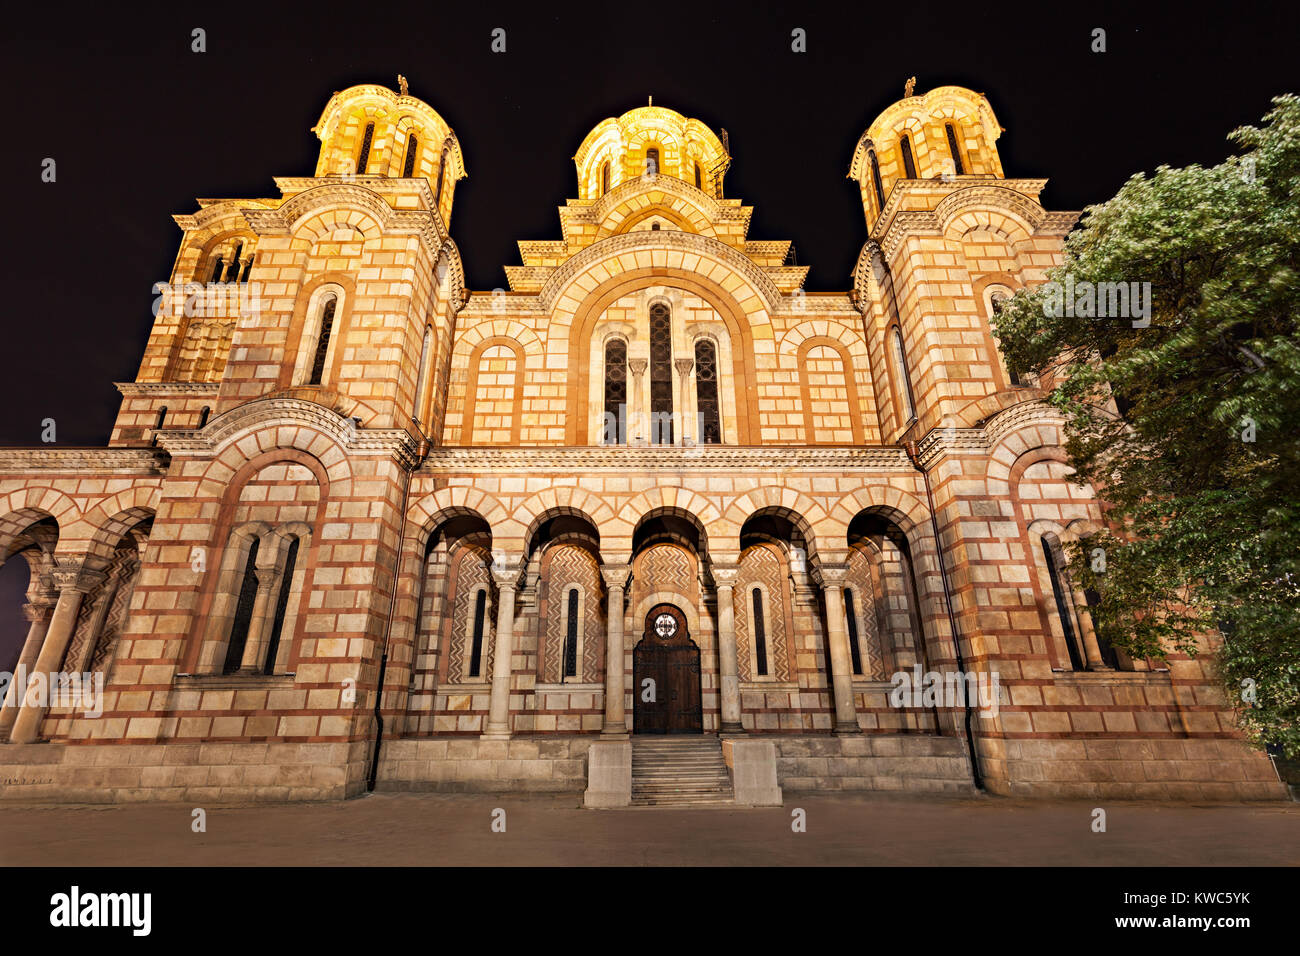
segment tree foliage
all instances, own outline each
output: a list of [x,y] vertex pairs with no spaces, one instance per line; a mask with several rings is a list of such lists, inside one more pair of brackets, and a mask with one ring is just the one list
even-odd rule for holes
[[[1110,201],[1090,208],[1066,243],[1064,260],[1045,285],[1022,291],[1005,304],[994,325],[1010,366],[1036,373],[1067,420],[1067,448],[1077,481],[1091,483],[1107,504],[1109,528],[1072,549],[1071,573],[1101,597],[1092,614],[1099,634],[1136,657],[1164,658],[1170,648],[1194,654],[1205,649],[1205,635],[1221,634],[1216,667],[1250,737],[1300,756],[1300,475],[1297,434],[1300,406],[1300,97],[1277,97],[1261,128],[1243,127],[1228,136],[1243,152],[1214,167],[1160,168],[1151,176],[1133,175]],[[1137,317],[1066,314],[1059,291],[1071,283],[1151,283],[1149,326]],[[1093,554],[1104,550],[1104,571]]]

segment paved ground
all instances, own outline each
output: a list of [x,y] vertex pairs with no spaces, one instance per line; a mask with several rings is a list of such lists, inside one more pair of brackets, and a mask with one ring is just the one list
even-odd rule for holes
[[[577,795],[491,796],[381,793],[342,803],[209,808],[206,833],[191,832],[191,806],[144,804],[115,807],[0,807],[0,865],[452,865],[927,865],[1300,865],[1300,804],[1193,806],[1105,802],[1107,833],[1091,832],[1093,803],[1016,801],[993,798],[888,797],[873,795],[787,795],[784,809],[586,811]],[[792,833],[792,810],[806,811],[807,832]],[[493,810],[505,809],[506,833],[492,832]]]

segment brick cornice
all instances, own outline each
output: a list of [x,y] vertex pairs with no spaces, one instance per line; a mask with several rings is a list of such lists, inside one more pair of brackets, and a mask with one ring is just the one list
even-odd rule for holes
[[927,471],[940,460],[950,456],[987,455],[1006,435],[1030,425],[1045,424],[1059,425],[1065,422],[1058,409],[1039,401],[1029,401],[1012,406],[998,413],[988,420],[983,427],[966,428],[960,427],[935,427],[917,442],[918,461]]
[[758,469],[788,470],[795,469],[838,471],[852,470],[913,472],[903,448],[884,446],[846,447],[794,447],[712,446],[679,447],[442,447],[431,450],[420,471],[427,472],[518,469],[527,471],[558,470],[567,472],[604,469],[622,471],[692,471]]
[[160,393],[171,394],[186,394],[200,396],[216,396],[220,388],[220,382],[207,383],[191,382],[119,382],[113,384],[123,396],[147,395]]
[[0,476],[53,472],[88,473],[103,475],[125,475],[158,476],[167,473],[169,456],[155,448],[72,448],[35,447],[31,448],[0,448]]

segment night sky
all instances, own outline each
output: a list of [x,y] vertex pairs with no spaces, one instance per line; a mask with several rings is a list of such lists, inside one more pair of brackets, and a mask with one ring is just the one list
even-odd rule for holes
[[[119,5],[92,14],[48,4],[7,25],[0,64],[10,96],[0,165],[9,184],[0,263],[4,284],[1,444],[39,444],[42,418],[54,417],[60,445],[103,445],[120,401],[112,382],[133,379],[151,324],[152,283],[168,279],[181,234],[169,217],[196,210],[195,197],[273,196],[275,175],[311,175],[319,147],[311,128],[332,93],[361,82],[395,86],[398,73],[448,121],[461,141],[470,177],[458,185],[452,227],[472,289],[505,287],[503,265],[519,263],[516,240],[560,238],[556,207],[577,194],[572,155],[595,123],[646,103],[647,97],[729,133],[733,158],[725,193],[754,206],[750,238],[793,240],[811,290],[843,290],[866,233],[856,187],[845,178],[854,145],[866,126],[917,75],[917,93],[954,83],[986,93],[1005,132],[997,144],[1008,176],[1049,177],[1043,204],[1064,211],[1107,199],[1134,171],[1223,160],[1231,128],[1260,120],[1274,94],[1300,91],[1296,52],[1300,13],[1280,7],[1217,6],[1211,19],[1186,6],[1145,13],[1135,5],[846,3],[821,9],[811,4],[611,3],[524,5],[355,3],[343,5],[205,4],[186,12],[173,3],[153,13]],[[793,28],[806,29],[808,53],[790,52]],[[507,53],[489,51],[494,27],[507,30]],[[207,53],[190,52],[193,28],[207,30]],[[1089,51],[1095,27],[1107,30],[1107,53]],[[57,183],[40,182],[45,157],[57,161]]]

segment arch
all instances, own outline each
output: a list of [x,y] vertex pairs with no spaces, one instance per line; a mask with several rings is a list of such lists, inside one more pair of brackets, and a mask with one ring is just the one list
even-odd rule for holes
[[634,623],[634,627],[629,637],[635,636],[633,642],[640,639],[640,626],[653,607],[658,604],[670,604],[683,613],[687,620],[691,637],[698,644],[703,637],[698,608],[686,596],[675,591],[657,591],[641,598],[632,611],[631,619]]
[[476,488],[464,486],[454,486],[438,489],[414,498],[408,509],[407,520],[418,545],[418,553],[423,553],[430,537],[440,524],[455,516],[472,516],[487,522],[494,543],[510,542],[517,543],[521,553],[525,528],[495,498]]
[[518,522],[528,522],[523,535],[524,541],[530,544],[539,527],[553,516],[568,515],[583,519],[595,529],[599,540],[602,528],[607,526],[617,518],[614,510],[604,498],[582,489],[567,485],[548,488],[534,494],[515,506],[513,514]]
[[61,492],[49,487],[25,487],[0,498],[0,536],[0,555],[7,555],[15,539],[31,525],[46,518],[53,519],[61,530],[76,523],[80,513],[73,501]]
[[[653,205],[628,215],[614,228],[607,231],[607,235],[622,235],[631,232],[635,227],[647,219],[654,218],[665,220],[675,226],[678,231],[697,234],[706,234],[684,215],[675,209],[661,205]],[[598,238],[604,237],[598,234]]]
[[830,348],[839,356],[842,366],[853,444],[860,445],[865,443],[864,411],[857,385],[858,373],[848,348],[836,338],[823,335],[806,337],[798,346],[797,365],[800,376],[800,392],[804,415],[806,444],[815,444],[814,413],[808,367],[808,354],[813,348],[821,346]]
[[768,514],[778,515],[790,521],[802,533],[810,561],[817,556],[817,536],[815,528],[824,526],[828,519],[826,511],[809,497],[791,488],[769,486],[752,491],[732,501],[726,508],[721,522],[726,528],[735,528],[734,535],[719,538],[724,550],[740,553],[740,534],[746,522],[752,518]]
[[701,535],[701,544],[707,544],[707,529],[718,530],[718,525],[725,523],[719,510],[711,501],[681,486],[659,486],[642,492],[624,503],[619,512],[619,518],[635,530],[656,514],[674,514],[685,518],[696,526]]
[[514,356],[515,364],[509,444],[515,446],[519,444],[522,425],[524,388],[526,372],[526,353],[521,345],[513,339],[503,336],[494,336],[481,341],[474,347],[469,356],[468,379],[464,402],[465,408],[462,426],[462,443],[469,446],[474,443],[474,419],[479,397],[478,383],[483,354],[490,348],[501,347],[508,349]]
[[122,536],[139,523],[155,516],[160,490],[158,486],[133,488],[119,493],[99,504],[85,515],[83,522],[95,529],[91,537],[90,552],[105,558],[111,558]]
[[[932,548],[934,544],[928,525],[929,514],[924,504],[916,496],[890,485],[884,485],[855,490],[842,496],[830,509],[828,522],[837,526],[842,525],[846,535],[849,526],[858,515],[864,512],[881,516],[895,524],[907,539],[915,554],[921,549]],[[836,543],[840,547],[848,547],[846,541]],[[827,546],[823,535],[823,547]]]
[[[280,373],[277,379],[277,389],[285,389],[303,384],[295,381],[303,364],[302,340],[313,316],[311,312],[331,290],[341,299],[336,308],[331,335],[336,343],[342,342],[350,330],[352,309],[356,300],[354,276],[346,272],[327,272],[314,277],[299,288],[285,341]],[[329,364],[324,377],[335,384],[339,380],[344,347],[332,347],[333,361]]]
[[576,311],[569,329],[566,416],[566,443],[570,445],[589,445],[588,420],[584,407],[589,388],[589,367],[584,360],[595,325],[607,307],[623,296],[649,286],[668,285],[694,293],[709,303],[723,320],[731,337],[733,362],[732,379],[738,400],[736,409],[740,444],[760,444],[756,365],[753,350],[753,336],[746,310],[715,281],[700,274],[681,269],[652,267],[638,269],[612,276],[586,294]]

